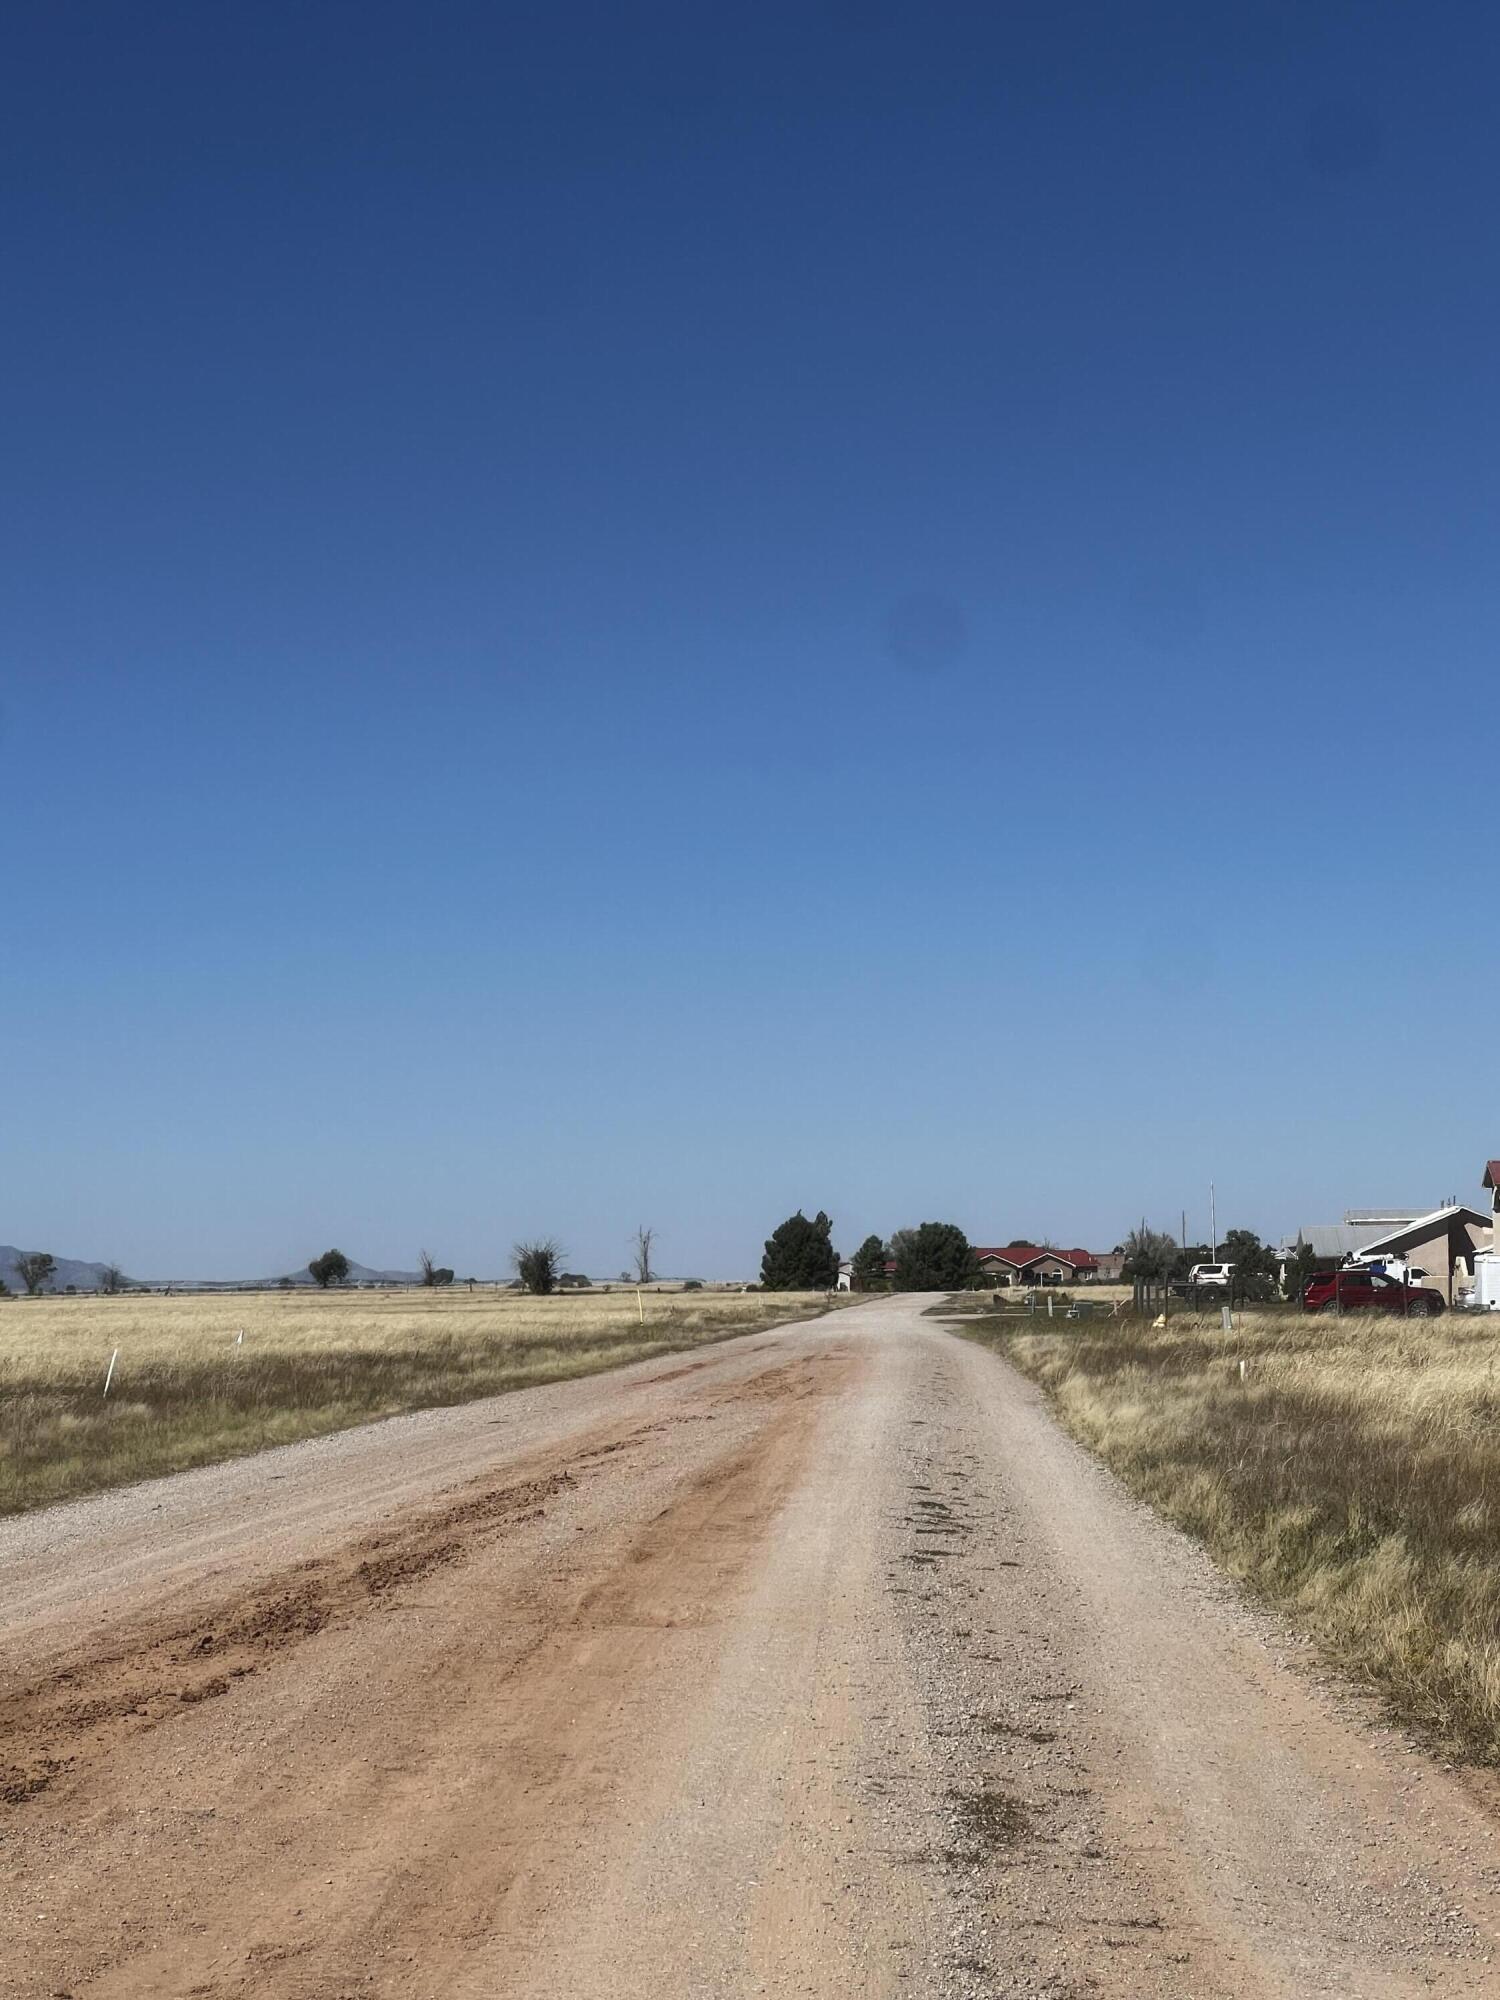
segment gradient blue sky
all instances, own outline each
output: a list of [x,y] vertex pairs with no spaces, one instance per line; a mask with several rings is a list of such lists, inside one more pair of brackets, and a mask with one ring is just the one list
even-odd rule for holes
[[622,1268],[633,1225],[654,1222],[668,1271],[742,1275],[790,1208],[829,1208],[841,1248],[916,1219],[1110,1245],[1138,1216],[1204,1233],[1210,1178],[1226,1223],[1276,1231],[1356,1206],[1466,1194],[1500,1139],[1495,1083],[1495,643],[1500,599],[1494,8],[1462,5],[702,5],[52,4],[9,8],[0,76],[0,193],[6,225],[0,552],[5,859],[0,1240],[119,1260],[137,1274],[271,1272],[336,1242],[365,1262],[499,1271],[515,1237],[550,1230],[596,1276]]

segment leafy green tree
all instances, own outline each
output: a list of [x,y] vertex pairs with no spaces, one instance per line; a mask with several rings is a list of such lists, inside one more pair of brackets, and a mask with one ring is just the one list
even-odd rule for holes
[[1232,1288],[1235,1297],[1252,1302],[1261,1302],[1276,1298],[1279,1287],[1279,1266],[1273,1251],[1252,1231],[1231,1229],[1226,1234],[1220,1248],[1221,1260],[1234,1265]]
[[831,1240],[832,1220],[821,1210],[811,1222],[799,1211],[782,1223],[765,1243],[761,1273],[762,1288],[773,1291],[830,1290],[837,1284],[839,1258]]
[[318,1286],[325,1289],[334,1284],[341,1284],[347,1280],[350,1270],[350,1262],[346,1255],[335,1248],[310,1261],[307,1270]]
[[885,1290],[887,1283],[886,1264],[888,1260],[887,1246],[878,1234],[870,1234],[860,1246],[851,1260],[851,1280],[854,1288],[861,1291]]
[[556,1288],[565,1252],[555,1240],[550,1238],[515,1244],[512,1254],[512,1264],[523,1287],[527,1292],[540,1296],[550,1295]]
[[899,1291],[947,1291],[965,1288],[978,1274],[977,1258],[963,1231],[951,1223],[925,1222],[915,1228],[897,1231],[891,1245],[895,1263],[894,1286]]
[[37,1296],[55,1275],[56,1259],[50,1252],[27,1252],[19,1254],[16,1260],[16,1268],[29,1296]]

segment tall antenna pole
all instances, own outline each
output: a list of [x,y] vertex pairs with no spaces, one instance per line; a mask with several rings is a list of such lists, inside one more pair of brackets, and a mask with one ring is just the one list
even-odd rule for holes
[[1210,1188],[1211,1222],[1211,1262],[1217,1263],[1217,1241],[1215,1187],[1211,1182]]

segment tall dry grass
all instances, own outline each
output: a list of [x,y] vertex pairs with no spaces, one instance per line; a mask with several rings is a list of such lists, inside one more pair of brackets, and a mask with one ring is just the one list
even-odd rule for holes
[[1292,1617],[1344,1667],[1384,1693],[1397,1713],[1451,1752],[1485,1763],[1500,1763],[1500,1325],[1486,1317],[1451,1315],[1432,1322],[1238,1314],[1231,1335],[1204,1319],[1178,1319],[1163,1331],[1134,1320],[1048,1333],[964,1327],[1003,1350],[1048,1390],[1067,1429],[1093,1448],[1140,1496],[1205,1543],[1224,1568]]
[[[642,1323],[633,1291],[533,1299],[507,1292],[445,1290],[432,1292],[149,1296],[0,1301],[0,1512],[15,1512],[116,1484],[229,1457],[398,1413],[578,1376],[823,1311],[823,1294],[646,1293]],[[110,1355],[120,1349],[110,1395],[102,1394]]]

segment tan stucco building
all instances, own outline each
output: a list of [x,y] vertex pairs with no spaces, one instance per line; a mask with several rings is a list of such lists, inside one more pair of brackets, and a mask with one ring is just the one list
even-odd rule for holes
[[1384,1255],[1403,1258],[1409,1266],[1425,1270],[1425,1283],[1439,1290],[1447,1303],[1452,1304],[1456,1287],[1472,1283],[1475,1253],[1491,1246],[1492,1215],[1457,1203],[1419,1217],[1361,1245],[1360,1256],[1366,1260]]

